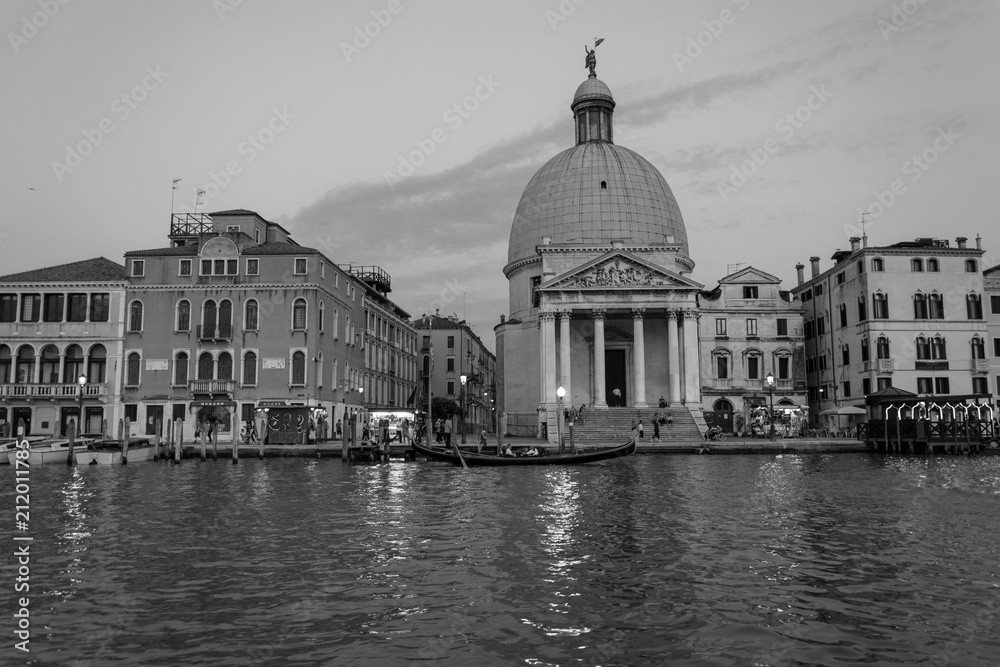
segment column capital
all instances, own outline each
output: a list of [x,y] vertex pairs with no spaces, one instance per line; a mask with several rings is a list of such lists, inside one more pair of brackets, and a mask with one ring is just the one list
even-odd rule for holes
[[557,314],[560,321],[567,320],[571,320],[572,316],[572,310],[560,310]]
[[592,309],[592,316],[594,320],[605,320],[606,316],[606,309]]
[[679,311],[672,309],[668,309],[666,312],[666,316],[668,320],[677,320],[678,318]]
[[553,311],[540,311],[538,315],[539,322],[555,321],[556,313]]
[[634,320],[643,319],[645,314],[646,308],[635,308],[630,311]]

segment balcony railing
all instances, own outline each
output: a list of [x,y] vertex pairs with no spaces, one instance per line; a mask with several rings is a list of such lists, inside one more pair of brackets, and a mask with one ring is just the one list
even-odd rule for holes
[[[78,400],[80,393],[79,384],[2,384],[0,388],[0,397],[56,399],[65,399]],[[108,388],[106,383],[84,384],[83,393],[84,398],[93,398],[107,395]]]
[[192,394],[231,394],[234,392],[235,380],[192,380],[190,383],[190,390]]
[[197,338],[202,341],[227,341],[232,340],[233,332],[231,324],[227,324],[214,327],[207,327],[203,325],[197,325],[196,330]]
[[971,360],[971,370],[973,373],[982,374],[988,373],[989,369],[989,359],[984,359],[975,358]]

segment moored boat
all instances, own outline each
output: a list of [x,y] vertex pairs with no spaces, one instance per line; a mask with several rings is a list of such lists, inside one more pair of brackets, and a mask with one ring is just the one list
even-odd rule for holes
[[[19,439],[15,437],[0,439],[0,464],[10,464],[7,454],[15,450]],[[23,440],[28,440],[30,444],[34,444],[39,443],[45,440],[45,436],[27,436],[20,438]]]
[[490,455],[463,451],[460,456],[453,451],[434,449],[411,442],[411,447],[419,453],[434,460],[446,462],[462,466],[462,459],[469,466],[505,466],[582,464],[629,456],[635,452],[636,443],[634,438],[626,443],[615,447],[603,448],[575,453],[512,456]]
[[[33,442],[29,441],[29,456],[27,460],[30,465],[35,465],[57,463],[66,463],[69,455],[69,440],[65,438],[49,439]],[[85,450],[87,446],[94,442],[95,438],[80,438],[74,442],[74,453]],[[14,466],[17,453],[17,449],[9,449],[7,453],[7,461]]]
[[[97,464],[104,465],[115,465],[123,463],[122,441],[107,440],[92,443],[86,448],[75,452],[76,463],[83,465]],[[144,438],[130,438],[126,461],[129,463],[153,460],[155,446]]]

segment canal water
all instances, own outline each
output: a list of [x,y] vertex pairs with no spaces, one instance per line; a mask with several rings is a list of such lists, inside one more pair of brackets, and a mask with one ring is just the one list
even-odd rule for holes
[[[906,458],[840,454],[765,456],[645,456],[575,467],[466,470],[429,462],[347,466],[336,460],[286,459],[133,464],[125,467],[43,465],[30,470],[30,655],[14,650],[15,560],[4,558],[6,626],[0,664],[71,665],[402,665],[419,662],[447,665],[879,665],[994,666],[1000,663],[1000,457]],[[9,535],[15,532],[13,469],[0,468]]]

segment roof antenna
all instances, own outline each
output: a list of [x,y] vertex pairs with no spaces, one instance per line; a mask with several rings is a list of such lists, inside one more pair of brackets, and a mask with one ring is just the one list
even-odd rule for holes
[[862,248],[867,248],[867,235],[865,227],[865,224],[867,221],[865,216],[871,215],[871,211],[869,210],[862,211],[860,224],[862,232]]
[[203,189],[198,189],[196,193],[195,211],[193,212],[197,213],[199,205],[202,203],[202,196],[207,192]]
[[173,179],[172,183],[171,206],[171,217],[173,216],[174,210],[174,202],[175,192],[177,188],[177,184],[182,180],[179,178]]
[[738,262],[736,263],[727,265],[727,275],[732,275],[734,272],[739,270],[741,266],[747,264],[743,262]]

